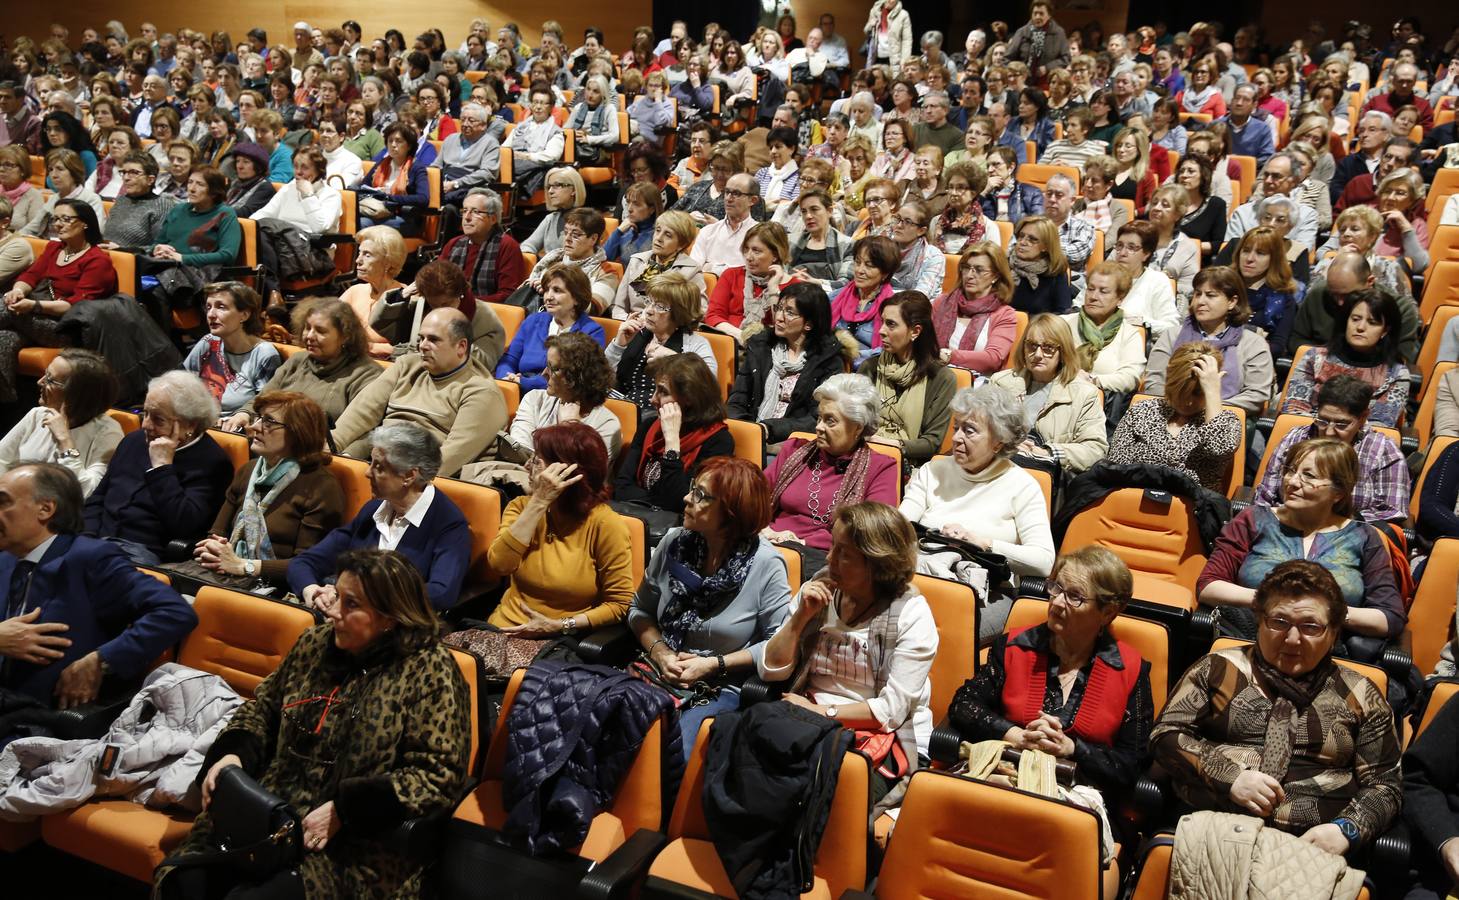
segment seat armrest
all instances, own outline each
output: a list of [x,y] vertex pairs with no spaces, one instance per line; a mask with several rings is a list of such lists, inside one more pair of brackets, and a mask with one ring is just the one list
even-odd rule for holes
[[949,766],[956,764],[959,760],[959,749],[963,739],[960,733],[951,725],[949,720],[945,719],[936,726],[929,740],[928,755],[934,762]]
[[178,562],[187,560],[192,557],[193,545],[180,539],[175,539],[168,542],[164,551],[164,562]]
[[866,891],[853,889],[849,889],[840,894],[840,900],[875,900],[874,895]]
[[757,703],[776,700],[783,694],[784,684],[780,682],[769,683],[762,680],[757,676],[751,676],[744,683],[741,689],[740,700],[740,707],[746,707]]
[[129,693],[107,700],[100,700],[63,710],[56,711],[53,719],[48,722],[55,737],[62,740],[98,739],[105,735],[116,720],[131,702],[133,696]]
[[1037,577],[1024,577],[1019,580],[1018,596],[1042,599],[1048,599],[1046,579]]
[[616,623],[591,630],[577,641],[577,654],[586,662],[618,668],[628,664],[634,657],[639,649],[638,643],[633,633],[625,624]]
[[668,842],[665,834],[647,829],[639,829],[608,857],[585,874],[579,883],[577,895],[584,898],[609,898],[626,896],[631,885],[639,881],[652,861]]
[[1368,861],[1365,867],[1378,883],[1398,884],[1403,883],[1410,870],[1410,865],[1413,853],[1412,838],[1406,821],[1401,814],[1394,821],[1389,830],[1377,836],[1368,851]]

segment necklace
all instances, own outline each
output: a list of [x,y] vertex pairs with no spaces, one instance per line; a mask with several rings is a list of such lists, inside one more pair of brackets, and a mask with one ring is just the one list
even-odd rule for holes
[[826,525],[830,519],[830,513],[834,511],[835,501],[833,496],[831,507],[826,514],[821,514],[819,497],[821,480],[823,469],[819,455],[817,461],[811,472],[811,482],[807,489],[807,508],[813,521],[820,526]]
[[72,251],[63,249],[60,253],[58,259],[58,265],[64,266],[69,264],[74,261],[90,249],[90,244],[84,241],[78,250]]

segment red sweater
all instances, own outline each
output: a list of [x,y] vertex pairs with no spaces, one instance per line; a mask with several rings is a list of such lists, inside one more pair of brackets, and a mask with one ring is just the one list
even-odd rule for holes
[[[737,328],[743,327],[745,273],[745,266],[736,266],[725,270],[719,278],[709,301],[704,324],[711,327],[724,323],[730,324]],[[763,322],[768,328],[773,325],[773,311],[767,307]],[[790,279],[782,287],[795,283],[797,279]]]
[[25,283],[33,288],[46,278],[51,279],[54,297],[71,303],[113,296],[118,290],[118,280],[108,252],[92,245],[77,261],[63,267],[57,263],[64,245],[58,241],[50,241],[41,255],[16,281]]

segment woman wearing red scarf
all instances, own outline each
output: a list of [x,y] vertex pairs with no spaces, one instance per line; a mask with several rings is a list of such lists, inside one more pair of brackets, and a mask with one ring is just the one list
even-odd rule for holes
[[678,514],[682,513],[695,466],[707,458],[734,454],[734,441],[725,424],[726,410],[717,380],[700,357],[690,352],[659,358],[649,364],[649,374],[656,382],[652,402],[659,416],[640,431],[624,455],[614,486],[615,501],[635,501]]
[[989,375],[1005,366],[1012,349],[1017,331],[1017,314],[1008,304],[1013,292],[1013,279],[1006,258],[995,243],[980,241],[970,245],[958,263],[958,287],[934,301],[932,316],[943,361]]

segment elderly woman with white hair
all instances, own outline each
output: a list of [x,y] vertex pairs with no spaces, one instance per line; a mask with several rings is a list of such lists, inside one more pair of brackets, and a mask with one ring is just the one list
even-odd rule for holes
[[872,450],[868,440],[879,428],[879,403],[875,387],[865,375],[839,374],[826,379],[812,394],[818,405],[813,440],[790,437],[765,473],[772,488],[772,519],[761,535],[774,542],[795,542],[804,545],[822,560],[830,548],[832,520],[837,509],[864,501],[878,501],[894,506],[899,492],[900,469],[892,456]]
[[394,422],[376,427],[370,435],[371,449],[368,473],[373,499],[365,503],[353,520],[331,531],[325,538],[290,560],[286,576],[291,589],[308,607],[326,610],[335,604],[334,585],[337,559],[347,550],[370,549],[393,550],[405,556],[420,571],[432,607],[441,612],[454,606],[460,600],[460,592],[471,557],[471,530],[460,508],[432,484],[442,465],[441,445],[433,435],[414,423]]
[[1325,278],[1335,256],[1330,251],[1351,251],[1362,255],[1369,263],[1376,285],[1395,295],[1412,298],[1411,274],[1422,272],[1428,261],[1428,253],[1420,247],[1422,263],[1413,259],[1413,269],[1409,268],[1403,257],[1379,255],[1378,242],[1387,228],[1383,214],[1370,206],[1352,206],[1344,210],[1335,220],[1329,241],[1318,250],[1319,263],[1311,271],[1314,278]]
[[574,132],[577,159],[580,163],[595,165],[606,158],[608,150],[620,142],[616,100],[605,79],[601,75],[588,78],[584,88],[573,107],[564,128]]
[[1010,460],[1026,434],[1023,407],[1013,395],[999,387],[987,385],[959,390],[952,399],[953,435],[952,456],[938,456],[914,472],[899,508],[913,523],[1006,558],[1014,582],[990,586],[980,613],[979,640],[982,644],[1002,632],[1020,577],[1048,577],[1055,560],[1049,510],[1037,480]]
[[85,513],[86,534],[115,542],[138,565],[158,565],[171,542],[180,541],[190,547],[207,534],[234,476],[232,461],[206,430],[219,418],[219,406],[208,387],[193,373],[174,369],[151,380],[145,397],[141,427],[121,440],[102,479],[86,500]]

